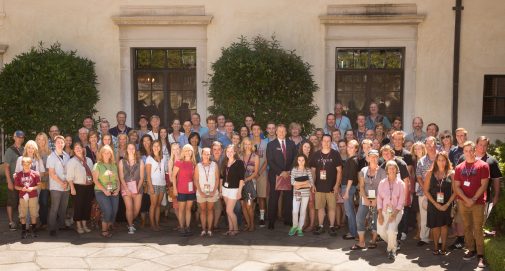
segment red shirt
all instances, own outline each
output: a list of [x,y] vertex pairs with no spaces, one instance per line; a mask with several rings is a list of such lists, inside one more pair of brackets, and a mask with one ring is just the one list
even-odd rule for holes
[[[22,187],[36,187],[40,182],[40,177],[38,173],[36,171],[30,170],[29,174],[22,171],[21,171],[15,174],[14,178],[15,180],[15,186]],[[19,191],[19,197],[21,198],[26,194],[28,194],[29,198],[33,198],[38,196],[37,188],[31,191],[32,192],[27,192]]]
[[[174,166],[179,168],[179,170],[177,176],[177,192],[181,194],[195,194],[196,190],[193,181],[193,177],[195,169],[195,168],[192,162],[188,161],[176,161]],[[191,192],[190,189],[190,184],[191,186]]]
[[[473,198],[478,189],[480,188],[482,179],[490,178],[490,172],[489,167],[487,163],[477,159],[474,163],[463,162],[458,165],[455,170],[455,175],[454,177],[455,181],[460,183],[460,187],[465,195],[465,196],[469,198]],[[484,192],[476,201],[477,204],[485,204],[486,193]]]

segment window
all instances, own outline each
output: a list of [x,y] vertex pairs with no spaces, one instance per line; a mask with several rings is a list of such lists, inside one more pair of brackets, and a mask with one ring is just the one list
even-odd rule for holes
[[505,75],[484,75],[484,87],[483,108],[482,123],[487,124],[501,124],[505,123]]
[[137,120],[140,115],[146,115],[148,118],[153,115],[160,116],[162,126],[169,127],[171,120],[177,117],[182,121],[187,119],[189,120],[192,113],[196,112],[196,48],[136,48],[131,51],[134,57],[133,70],[134,111]]
[[345,111],[354,123],[357,113],[362,112],[368,115],[369,111],[368,108],[369,104],[372,100],[377,102],[379,106],[379,113],[388,117],[391,121],[397,116],[402,116],[403,112],[403,91],[404,69],[404,48],[336,48],[336,65],[335,99],[343,103]]

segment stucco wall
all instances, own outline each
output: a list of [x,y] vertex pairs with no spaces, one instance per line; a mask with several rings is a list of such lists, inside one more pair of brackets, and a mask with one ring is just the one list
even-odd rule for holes
[[[322,125],[324,117],[332,108],[332,101],[325,98],[325,63],[327,56],[325,52],[325,28],[317,16],[326,14],[328,5],[351,4],[417,3],[417,13],[426,15],[425,20],[417,26],[417,56],[415,69],[415,87],[413,107],[404,110],[423,117],[426,123],[435,122],[443,129],[449,129],[451,125],[453,41],[454,33],[454,1],[425,0],[411,1],[391,1],[321,0],[317,1],[301,0],[258,0],[254,1],[220,0],[118,0],[100,1],[96,0],[78,1],[57,0],[47,1],[25,0],[0,0],[0,7],[4,6],[5,17],[0,17],[0,44],[7,44],[9,48],[4,56],[4,62],[8,63],[15,55],[27,50],[41,40],[47,43],[59,41],[65,49],[77,49],[80,55],[87,57],[96,62],[101,100],[98,105],[99,115],[112,119],[121,106],[121,96],[119,27],[112,22],[111,17],[118,15],[120,6],[129,5],[204,5],[206,15],[213,16],[212,21],[207,27],[207,67],[221,55],[221,48],[228,45],[241,35],[249,37],[260,34],[268,37],[274,34],[285,48],[294,50],[313,66],[312,71],[321,91],[316,94],[316,103],[322,108],[314,122],[318,126]],[[481,125],[483,74],[505,73],[505,24],[501,16],[505,10],[505,2],[501,0],[483,1],[464,1],[461,58],[459,126],[469,128],[471,138],[477,134],[485,134],[495,138],[503,138],[505,134],[505,125]],[[410,119],[405,122],[406,131],[411,129]]]

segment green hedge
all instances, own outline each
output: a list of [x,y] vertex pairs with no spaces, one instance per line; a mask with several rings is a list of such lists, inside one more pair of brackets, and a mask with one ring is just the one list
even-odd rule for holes
[[485,257],[491,270],[505,270],[505,237],[500,237],[498,238],[490,238],[485,240]]

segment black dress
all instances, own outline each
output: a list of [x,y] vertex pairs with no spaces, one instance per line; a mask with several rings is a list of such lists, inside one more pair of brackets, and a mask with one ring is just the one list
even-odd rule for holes
[[[452,222],[451,215],[451,206],[445,211],[440,211],[428,200],[427,219],[427,227],[432,228],[446,226],[450,226]],[[444,195],[444,203],[439,203],[442,205],[446,204],[449,200],[453,193],[452,188],[452,183],[451,178],[447,177],[441,180],[436,179],[435,174],[432,174],[430,181],[429,193],[436,202],[437,200],[437,193],[442,192]]]

